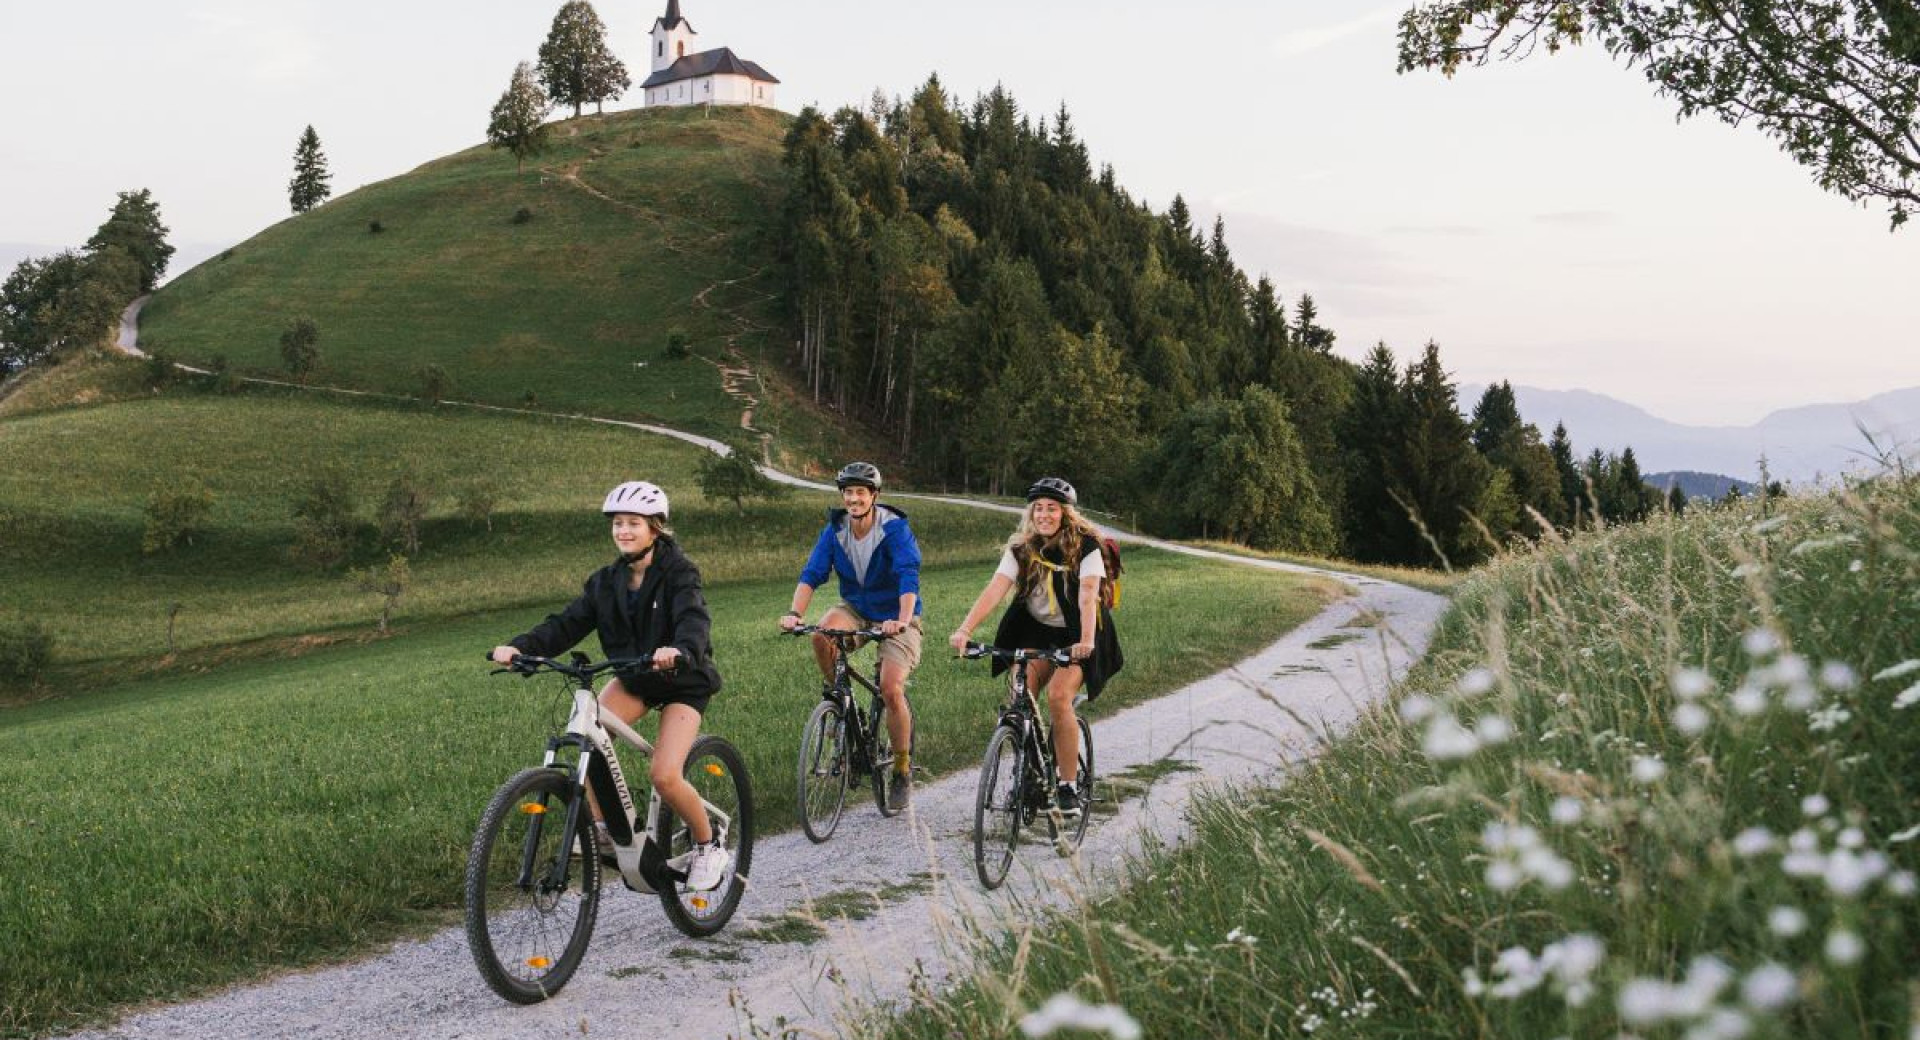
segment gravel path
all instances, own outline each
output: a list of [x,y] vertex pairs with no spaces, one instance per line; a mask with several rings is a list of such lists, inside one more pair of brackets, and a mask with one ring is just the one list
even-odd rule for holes
[[[558,997],[534,1007],[509,1006],[479,980],[460,928],[400,944],[357,963],[297,973],[187,1003],[129,1015],[109,1028],[70,1035],[87,1038],[358,1038],[373,1033],[410,1037],[503,1040],[534,1035],[657,1038],[835,1035],[853,1018],[967,967],[964,937],[970,929],[1003,929],[1032,916],[1037,905],[1063,905],[1075,891],[1107,885],[1149,836],[1176,842],[1187,834],[1186,808],[1201,787],[1276,782],[1326,735],[1341,733],[1419,657],[1446,602],[1439,596],[1381,580],[1127,537],[1175,551],[1269,569],[1332,577],[1355,589],[1299,628],[1234,667],[1095,724],[1096,768],[1102,778],[1172,760],[1189,768],[1163,769],[1150,787],[1110,785],[1108,810],[1096,814],[1078,856],[1061,859],[1047,844],[1024,845],[1004,889],[987,894],[972,873],[971,826],[976,774],[971,770],[917,786],[909,814],[889,821],[851,790],[847,814],[831,841],[815,846],[796,831],[759,840],[751,887],[734,921],[711,941],[686,940],[667,922],[655,898],[628,893],[615,882],[606,890],[592,944],[578,973]],[[794,924],[817,904],[872,912],[859,919],[823,914],[824,931]],[[981,663],[981,747],[989,734],[991,685]],[[711,440],[644,424],[618,423],[725,450]],[[754,778],[762,786],[793,782],[785,774]],[[794,485],[819,485],[772,473]],[[941,659],[927,667],[961,667]]]

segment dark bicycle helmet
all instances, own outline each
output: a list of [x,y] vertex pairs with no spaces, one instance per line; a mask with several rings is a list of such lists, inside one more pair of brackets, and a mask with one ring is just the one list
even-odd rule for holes
[[860,486],[868,488],[876,493],[880,492],[882,485],[882,477],[878,468],[870,463],[858,461],[846,464],[839,472],[835,481],[837,488],[842,489],[852,486]]
[[1026,498],[1029,503],[1042,498],[1051,499],[1069,506],[1077,505],[1077,494],[1073,486],[1064,479],[1056,477],[1043,477],[1036,481],[1028,488]]

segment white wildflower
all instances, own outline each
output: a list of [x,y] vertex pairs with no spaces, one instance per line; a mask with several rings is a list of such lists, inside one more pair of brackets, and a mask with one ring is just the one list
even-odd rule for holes
[[1742,641],[1743,648],[1750,657],[1760,657],[1773,652],[1780,647],[1780,641],[1771,629],[1755,628],[1746,633]]
[[1787,686],[1805,682],[1811,678],[1810,666],[1804,657],[1796,653],[1787,652],[1780,655],[1771,666],[1770,673],[1772,680],[1779,685]]
[[1759,714],[1766,709],[1766,693],[1762,688],[1749,684],[1743,684],[1730,696],[1730,704],[1736,713],[1743,716],[1751,716]]
[[1580,933],[1547,945],[1537,957],[1524,947],[1509,948],[1499,954],[1493,967],[1494,973],[1505,977],[1489,989],[1472,968],[1465,972],[1465,984],[1469,997],[1483,993],[1500,999],[1513,999],[1532,991],[1550,979],[1570,1006],[1583,1006],[1591,997],[1595,989],[1590,977],[1606,957],[1604,945],[1596,936]]
[[1024,1016],[1018,1024],[1025,1036],[1036,1038],[1048,1036],[1063,1028],[1103,1034],[1117,1040],[1138,1040],[1142,1034],[1141,1026],[1121,1006],[1110,1004],[1090,1005],[1071,993],[1063,992],[1050,997],[1041,1008]]
[[1710,714],[1698,704],[1689,702],[1678,705],[1673,714],[1673,723],[1676,729],[1689,736],[1697,736],[1709,727],[1711,720]]
[[1691,667],[1675,668],[1670,678],[1671,687],[1675,695],[1683,700],[1690,700],[1703,695],[1711,689],[1712,682],[1707,673],[1700,669]]
[[1744,1013],[1728,1007],[1718,1007],[1711,1010],[1706,1019],[1685,1033],[1685,1040],[1740,1040],[1749,1035],[1752,1029],[1752,1023]]
[[1399,710],[1402,719],[1409,723],[1418,723],[1430,717],[1437,707],[1433,699],[1421,694],[1413,694],[1408,696],[1401,702]]
[[1584,814],[1584,803],[1579,799],[1569,796],[1561,796],[1556,799],[1550,809],[1549,815],[1554,823],[1564,826],[1570,826],[1579,823]]
[[1852,718],[1851,711],[1837,704],[1820,708],[1809,715],[1809,729],[1814,732],[1826,732],[1836,729]]
[[1764,520],[1752,526],[1751,533],[1756,534],[1764,534],[1769,533],[1784,526],[1788,520],[1787,516],[1781,515]]
[[1622,1018],[1630,1025],[1653,1025],[1672,1020],[1689,1021],[1701,1018],[1713,1007],[1719,995],[1735,977],[1734,970],[1723,961],[1710,955],[1695,958],[1685,979],[1678,984],[1649,978],[1635,978],[1622,987],[1617,997],[1617,1008]]
[[1879,671],[1872,676],[1872,680],[1876,682],[1895,679],[1920,670],[1920,659],[1908,659]]
[[1885,883],[1886,890],[1892,895],[1903,898],[1912,897],[1920,885],[1912,871],[1902,870],[1893,873],[1888,876]]
[[1836,838],[1836,843],[1839,847],[1849,849],[1857,849],[1863,847],[1865,843],[1865,834],[1859,827],[1846,827]]
[[1473,755],[1480,747],[1480,741],[1474,734],[1467,730],[1451,715],[1442,713],[1436,716],[1429,726],[1423,741],[1423,749],[1428,756],[1437,761],[1444,761],[1463,758]]
[[1824,953],[1828,960],[1839,965],[1850,965],[1861,959],[1865,952],[1865,945],[1857,934],[1844,928],[1834,928],[1827,936],[1824,947]]
[[1510,860],[1493,860],[1487,867],[1485,879],[1488,886],[1498,892],[1510,891],[1522,883],[1525,879],[1518,865]]
[[1769,929],[1774,935],[1785,938],[1794,937],[1804,932],[1808,924],[1807,915],[1797,907],[1781,905],[1773,907],[1769,912],[1767,919]]
[[1741,831],[1734,839],[1733,846],[1736,852],[1743,857],[1751,858],[1773,850],[1778,845],[1775,836],[1764,827],[1751,827]]
[[1864,567],[1864,561],[1856,558],[1851,561],[1848,566],[1849,573],[1859,573]]
[[1477,696],[1492,690],[1495,684],[1495,677],[1493,672],[1485,667],[1471,669],[1459,679],[1457,685],[1458,691],[1467,696]]
[[1896,696],[1891,706],[1897,710],[1903,710],[1920,702],[1920,682],[1916,682]]
[[1831,810],[1831,802],[1822,794],[1817,793],[1805,797],[1801,800],[1800,807],[1803,815],[1810,817],[1816,817],[1823,816]]
[[1257,937],[1244,931],[1241,927],[1234,927],[1227,935],[1225,941],[1229,943],[1238,944],[1250,948],[1256,945],[1258,941]]
[[1476,998],[1484,994],[1487,988],[1485,983],[1474,966],[1463,969],[1463,990],[1467,996]]
[[1751,971],[1743,980],[1741,986],[1741,998],[1747,1005],[1763,1011],[1775,1011],[1794,1001],[1798,991],[1798,980],[1791,970],[1775,962],[1768,962]]
[[1819,695],[1811,682],[1802,680],[1791,684],[1782,698],[1782,704],[1789,709],[1799,711],[1811,711],[1819,702]]
[[1823,877],[1830,891],[1843,898],[1851,898],[1858,895],[1870,883],[1885,873],[1886,865],[1884,858],[1877,853],[1859,855],[1849,849],[1842,848],[1835,851],[1827,857]]
[[1834,691],[1844,691],[1853,689],[1858,683],[1857,673],[1844,662],[1830,661],[1822,665],[1819,675],[1819,682],[1828,689]]
[[1631,768],[1631,774],[1634,781],[1643,785],[1650,785],[1656,783],[1666,774],[1667,766],[1661,759],[1653,756],[1636,756]]
[[1511,737],[1513,730],[1512,724],[1504,717],[1497,715],[1489,715],[1479,720],[1475,728],[1475,735],[1483,745],[1495,745],[1505,741]]

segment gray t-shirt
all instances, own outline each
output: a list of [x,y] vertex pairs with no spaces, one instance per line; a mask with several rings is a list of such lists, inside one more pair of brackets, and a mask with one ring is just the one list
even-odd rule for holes
[[883,527],[876,512],[874,522],[864,538],[853,535],[853,524],[850,517],[841,535],[841,540],[855,571],[855,582],[864,586],[866,572],[876,548],[883,539]]

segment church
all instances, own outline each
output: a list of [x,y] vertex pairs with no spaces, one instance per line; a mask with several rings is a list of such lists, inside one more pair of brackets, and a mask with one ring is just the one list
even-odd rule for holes
[[780,82],[756,63],[739,58],[727,47],[689,53],[689,45],[696,32],[681,14],[679,0],[668,0],[665,14],[656,20],[651,31],[652,73],[642,84],[645,106],[677,106],[705,104],[774,106],[774,87]]

